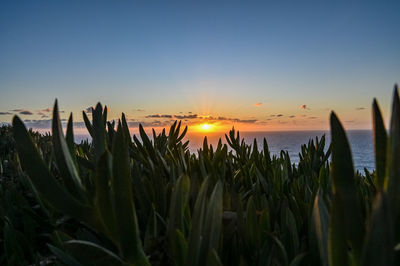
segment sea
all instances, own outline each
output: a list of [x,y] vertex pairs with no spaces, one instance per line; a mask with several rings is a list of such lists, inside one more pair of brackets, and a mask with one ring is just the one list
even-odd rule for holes
[[[253,144],[254,139],[256,139],[259,147],[257,148],[262,149],[264,137],[266,139],[271,153],[273,155],[279,155],[281,150],[288,151],[292,162],[296,164],[299,162],[299,155],[302,144],[307,144],[310,139],[320,138],[325,134],[326,142],[326,148],[328,147],[331,140],[330,131],[270,131],[268,132],[240,132],[240,137],[244,139],[248,144]],[[346,133],[348,137],[351,148],[354,166],[357,171],[364,172],[364,167],[369,171],[373,171],[375,167],[373,144],[373,135],[371,130],[348,130]],[[222,143],[227,143],[225,137],[224,133],[212,132],[214,133],[188,133],[184,140],[189,140],[189,150],[196,153],[198,149],[202,147],[204,137],[207,136],[208,143],[216,147],[219,139],[221,138]],[[78,143],[82,140],[89,137],[86,135],[76,135],[74,140]]]

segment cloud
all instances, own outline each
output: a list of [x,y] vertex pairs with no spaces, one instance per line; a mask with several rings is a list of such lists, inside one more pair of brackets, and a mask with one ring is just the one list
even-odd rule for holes
[[253,105],[256,107],[258,107],[262,105],[264,103],[258,102]]
[[317,119],[319,117],[311,116],[313,117],[308,117],[308,119]]
[[192,114],[188,115],[174,115],[174,118],[181,119],[194,119],[198,117],[198,115],[196,114]]
[[258,121],[257,119],[240,119],[236,118],[222,117],[210,117],[206,120],[213,121],[223,121],[228,122],[245,123],[254,123]]
[[357,107],[356,110],[365,110],[367,108],[363,107]]
[[156,114],[152,115],[147,115],[146,118],[172,118],[172,115],[160,114]]
[[277,114],[276,117],[283,117],[283,114]]
[[142,109],[138,108],[140,109],[136,109],[133,111],[140,112],[144,112],[146,110]]
[[12,113],[10,112],[0,112],[0,115],[12,115]]
[[154,114],[152,115],[147,115],[146,118],[174,118],[179,120],[188,119],[194,119],[198,118],[198,115],[196,114],[182,115],[178,115],[160,114]]
[[233,121],[241,123],[255,123],[259,120],[255,119],[249,119],[245,120],[241,119],[234,119]]
[[300,106],[301,109],[306,110],[310,110],[310,108],[305,104],[304,104]]
[[291,115],[291,116],[288,117],[290,118],[295,118],[295,115]]
[[[41,116],[41,118],[48,118],[49,116],[48,112],[51,112],[46,110],[50,109],[48,108],[37,112],[37,114]],[[65,111],[60,111],[60,113],[62,113]]]
[[20,111],[19,114],[24,115],[33,115],[33,113],[31,111],[27,110],[22,110],[24,111]]
[[[200,116],[197,114],[176,115],[162,114],[154,114],[152,115],[148,115],[144,118],[154,118],[169,119],[171,120],[169,121],[174,121],[170,119],[181,120],[186,121],[186,122],[191,121],[191,123],[202,122],[200,121],[221,122],[225,122],[246,123],[254,123],[258,121],[257,119],[243,119],[227,117],[220,116],[216,117],[210,116]],[[147,122],[145,123],[151,123],[150,125],[158,124],[157,125],[157,126],[166,124],[165,123],[165,119],[164,121],[159,123],[154,123],[157,121]]]
[[49,108],[45,108],[47,109],[40,110],[40,112],[47,112],[45,113],[51,112],[51,109]]

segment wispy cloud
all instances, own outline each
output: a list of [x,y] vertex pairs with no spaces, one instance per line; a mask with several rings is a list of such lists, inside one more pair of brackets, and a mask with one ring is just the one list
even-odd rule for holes
[[188,121],[192,121],[189,123],[203,122],[201,121],[220,122],[226,122],[245,123],[253,123],[257,122],[257,119],[243,119],[227,117],[219,116],[200,116],[197,114],[187,114],[183,115],[177,114],[173,115],[165,114],[154,114],[152,115],[148,115],[144,118],[150,118],[171,119]]
[[170,119],[172,118],[180,120],[187,119],[194,119],[198,118],[198,116],[197,114],[181,115],[159,114],[150,114],[152,115],[147,115],[146,118],[163,118]]
[[174,118],[179,119],[194,119],[198,117],[198,115],[196,114],[192,114],[188,115],[174,115]]
[[221,117],[211,117],[207,118],[207,120],[212,121],[219,121],[228,122],[245,123],[254,123],[258,121],[257,119],[243,119],[235,118],[223,117],[219,116]]
[[133,111],[140,112],[144,112],[146,110],[142,109],[138,108],[140,109],[136,109]]
[[33,115],[33,113],[31,111],[27,110],[22,110],[24,111],[20,111],[19,114],[24,115]]
[[8,112],[0,112],[0,115],[11,115],[14,113]]
[[260,102],[258,102],[253,105],[256,107],[258,107],[262,105],[264,103]]
[[285,116],[282,114],[271,114],[269,117],[276,118]]
[[42,117],[40,118],[45,118],[49,117],[48,113],[49,112],[45,111],[41,110],[43,111],[39,111],[36,113]]
[[356,110],[360,111],[361,110],[365,110],[367,108],[363,107],[357,107]]
[[147,115],[146,118],[171,118],[174,116],[167,114],[155,114],[151,115]]

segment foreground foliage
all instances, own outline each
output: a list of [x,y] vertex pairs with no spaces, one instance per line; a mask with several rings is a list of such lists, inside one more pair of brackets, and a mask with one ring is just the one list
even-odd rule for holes
[[220,141],[215,148],[204,139],[203,147],[194,154],[189,151],[187,142],[183,142],[187,127],[181,133],[181,123],[174,122],[168,133],[164,130],[159,134],[152,132],[151,139],[139,125],[140,138],[130,136],[124,113],[118,123],[107,121],[107,109],[98,104],[92,113],[92,122],[83,111],[83,117],[93,142],[74,143],[71,114],[64,137],[56,102],[53,109],[52,134],[43,136],[27,130],[19,118],[14,116],[12,128],[1,127],[1,153],[0,222],[3,229],[1,233],[0,264],[19,265],[38,263],[43,264],[88,265],[331,265],[399,265],[399,253],[400,231],[396,226],[400,221],[400,112],[399,97],[395,88],[390,133],[386,132],[377,102],[373,103],[374,136],[376,160],[376,172],[362,174],[354,171],[350,148],[343,128],[335,113],[331,115],[332,146],[325,148],[325,135],[302,146],[298,166],[292,163],[287,152],[282,151],[279,156],[271,156],[266,139],[260,146],[256,141],[250,145],[245,143],[237,131],[231,130],[226,136],[227,146]]

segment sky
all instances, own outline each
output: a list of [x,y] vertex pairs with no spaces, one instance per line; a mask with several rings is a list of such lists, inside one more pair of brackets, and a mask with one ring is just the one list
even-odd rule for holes
[[192,130],[202,130],[202,124],[207,123],[214,130],[225,131],[233,126],[243,131],[306,130],[329,130],[329,115],[332,110],[336,112],[347,129],[371,129],[371,105],[373,98],[377,98],[387,122],[394,83],[400,82],[400,1],[262,1],[139,1],[0,1],[0,122],[10,122],[14,114],[19,115],[29,127],[45,130],[50,127],[51,110],[56,97],[62,110],[61,117],[65,120],[72,111],[78,130],[82,125],[82,112],[99,102],[109,107],[109,119],[118,119],[124,111],[132,128],[136,128],[140,122],[146,127],[158,128],[170,125],[172,120],[180,120]]

